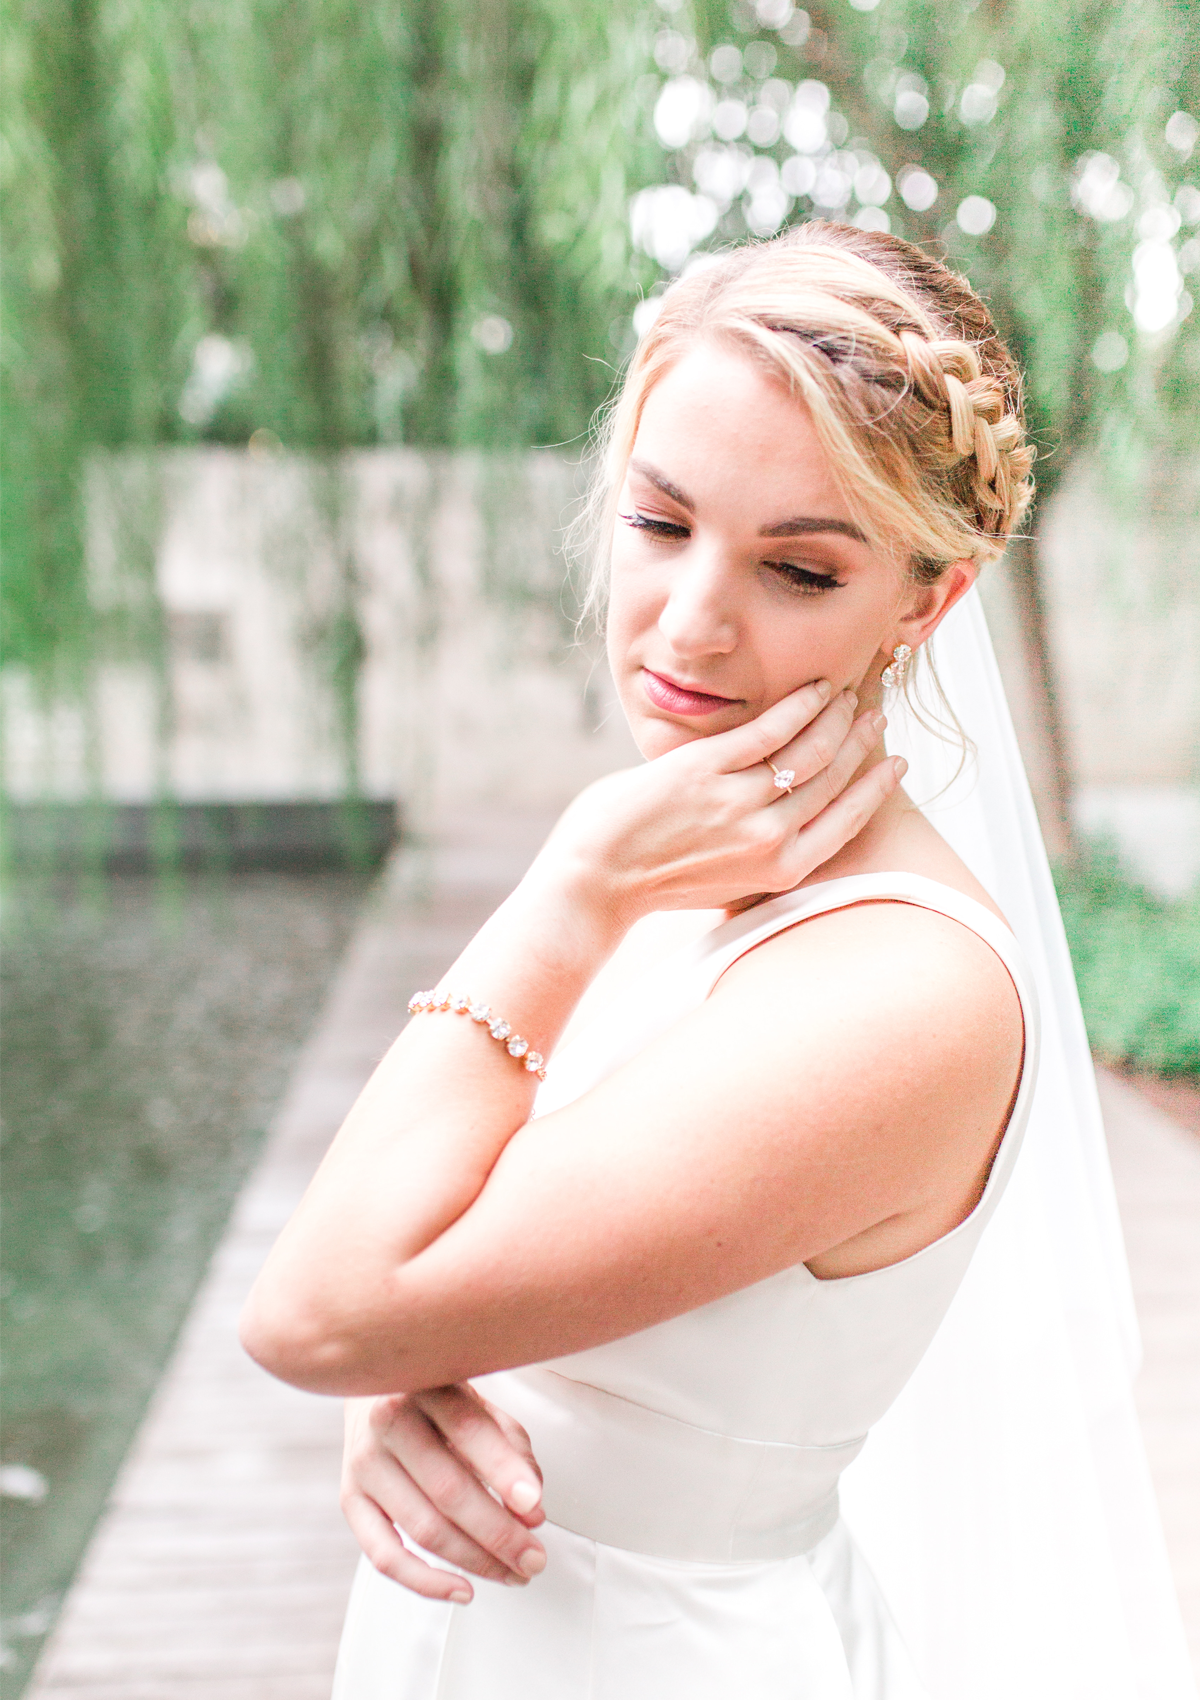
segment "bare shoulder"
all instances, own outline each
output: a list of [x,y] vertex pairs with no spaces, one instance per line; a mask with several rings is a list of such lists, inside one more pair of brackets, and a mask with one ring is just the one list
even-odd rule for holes
[[[814,917],[770,938],[731,966],[712,995],[727,1010],[731,1034],[757,1033],[760,1060],[769,1052],[778,1092],[813,1106],[850,1187],[876,1203],[842,1238],[831,1235],[809,1266],[822,1279],[860,1273],[909,1255],[956,1226],[977,1203],[1012,1111],[1024,1061],[1024,1025],[1019,995],[1003,961],[979,933],[941,913],[899,901],[868,902]],[[864,1171],[853,1179],[860,1152]]]
[[778,1007],[803,1007],[816,995],[829,1007],[855,1010],[857,1020],[868,1024],[883,1021],[892,1034],[910,1037],[915,1026],[924,1028],[944,1062],[948,1049],[971,1048],[984,1036],[1005,1060],[1022,1043],[1023,1025],[1019,996],[1004,961],[978,932],[945,914],[900,900],[873,900],[820,914],[779,932],[739,958],[721,978],[713,997],[750,998],[757,1006],[768,1000]]

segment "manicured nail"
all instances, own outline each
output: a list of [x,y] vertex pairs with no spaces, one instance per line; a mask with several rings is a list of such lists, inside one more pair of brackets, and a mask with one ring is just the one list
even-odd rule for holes
[[448,1597],[453,1603],[462,1604],[470,1603],[472,1596],[466,1589],[455,1589]]
[[902,757],[895,757],[895,768],[897,779],[902,780],[908,770],[909,765],[906,759]]
[[517,1564],[517,1569],[521,1575],[530,1579],[539,1574],[545,1569],[546,1559],[544,1552],[536,1548],[530,1548],[522,1555]]
[[822,700],[828,699],[832,691],[832,686],[829,680],[822,679],[816,682],[815,688],[817,693]]
[[508,1498],[512,1509],[523,1515],[531,1511],[541,1498],[541,1491],[537,1484],[528,1480],[519,1480],[510,1490]]
[[877,732],[882,732],[887,726],[887,716],[881,712],[877,712],[872,716],[871,723],[872,729]]

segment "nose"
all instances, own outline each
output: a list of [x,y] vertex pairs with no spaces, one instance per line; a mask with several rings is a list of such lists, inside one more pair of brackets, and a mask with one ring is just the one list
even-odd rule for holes
[[697,659],[705,656],[731,653],[738,642],[738,623],[734,587],[720,560],[711,556],[697,556],[689,561],[680,561],[671,581],[669,592],[658,621],[658,629],[674,653],[682,659]]

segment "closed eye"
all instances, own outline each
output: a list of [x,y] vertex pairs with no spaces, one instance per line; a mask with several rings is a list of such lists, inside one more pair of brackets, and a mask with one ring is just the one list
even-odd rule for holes
[[[768,560],[761,563],[791,586],[807,594],[818,594],[842,587],[843,582],[834,575],[820,572],[786,561]],[[633,529],[639,530],[666,541],[679,541],[690,537],[690,529],[685,524],[652,517],[635,511],[627,514],[618,514],[619,518]]]
[[790,562],[778,561],[767,561],[762,564],[781,576],[786,582],[807,593],[819,593],[843,587],[843,582],[833,575],[817,572]]
[[630,514],[620,514],[619,518],[632,528],[647,532],[652,535],[673,541],[683,539],[690,535],[689,529],[684,525],[661,519],[657,519],[635,512]]

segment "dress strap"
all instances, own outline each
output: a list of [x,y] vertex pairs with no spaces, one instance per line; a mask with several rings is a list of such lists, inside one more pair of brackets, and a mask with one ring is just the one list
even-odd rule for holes
[[989,1214],[1010,1171],[1022,1139],[1037,1074],[1040,1045],[1039,1008],[1033,975],[1018,941],[1010,929],[980,902],[938,881],[902,871],[843,877],[785,893],[719,925],[699,941],[688,971],[698,976],[693,988],[701,1000],[708,997],[723,973],[739,958],[774,935],[815,916],[869,901],[901,901],[948,916],[979,936],[1003,962],[1020,1000],[1025,1034],[1021,1076],[1010,1117],[978,1207],[947,1239],[961,1233],[969,1223]]
[[900,901],[943,914],[975,932],[1004,962],[1018,993],[1027,1025],[1034,1001],[1033,979],[1019,944],[1011,930],[980,902],[941,882],[899,871],[852,876],[821,882],[784,893],[722,923],[698,941],[695,969],[704,979],[704,996],[709,995],[722,975],[735,961],[774,935],[818,915],[865,902]]

